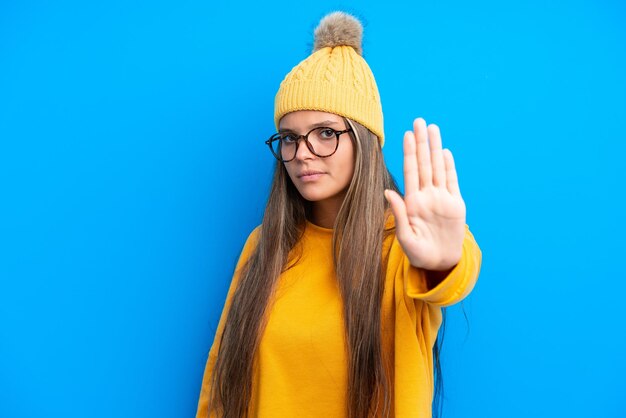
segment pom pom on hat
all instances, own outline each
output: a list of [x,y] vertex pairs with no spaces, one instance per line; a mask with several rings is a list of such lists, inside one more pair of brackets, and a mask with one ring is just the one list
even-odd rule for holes
[[325,16],[320,22],[314,32],[314,52],[325,47],[348,46],[353,47],[358,54],[362,56],[362,41],[363,27],[360,21],[353,16],[343,12],[334,12]]

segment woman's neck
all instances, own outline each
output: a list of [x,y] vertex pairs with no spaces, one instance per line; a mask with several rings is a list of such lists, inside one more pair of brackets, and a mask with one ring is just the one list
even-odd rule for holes
[[311,209],[311,222],[321,227],[330,229],[334,228],[335,221],[345,197],[345,192],[322,201],[312,202]]

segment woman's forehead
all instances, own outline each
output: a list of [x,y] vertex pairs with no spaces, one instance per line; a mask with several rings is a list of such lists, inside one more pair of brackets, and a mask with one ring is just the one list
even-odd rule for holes
[[291,112],[282,117],[279,123],[279,128],[287,130],[298,130],[309,129],[317,126],[324,125],[334,128],[345,128],[345,124],[342,117],[336,114],[321,111],[309,110],[300,110],[298,111]]

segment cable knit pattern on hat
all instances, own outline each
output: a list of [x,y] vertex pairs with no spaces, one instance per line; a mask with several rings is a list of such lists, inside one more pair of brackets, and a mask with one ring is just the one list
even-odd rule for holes
[[275,125],[278,130],[280,119],[287,113],[299,110],[317,110],[337,114],[357,121],[378,136],[381,146],[384,145],[383,115],[380,97],[374,76],[369,66],[360,54],[362,41],[362,25],[354,16],[341,12],[335,12],[323,17],[315,31],[316,36],[315,43],[317,49],[311,55],[294,67],[284,78],[275,97]]

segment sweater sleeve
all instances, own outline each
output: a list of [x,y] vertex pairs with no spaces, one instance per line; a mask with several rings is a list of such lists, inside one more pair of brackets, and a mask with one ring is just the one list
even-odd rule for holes
[[211,389],[210,384],[210,380],[213,368],[215,364],[219,348],[219,344],[224,327],[226,318],[230,307],[233,295],[238,283],[241,269],[256,246],[260,229],[260,224],[249,235],[238,260],[230,285],[215,335],[213,343],[208,356],[203,377],[198,404],[196,418],[209,418],[208,406],[210,393]]
[[403,275],[405,279],[404,285],[406,294],[411,298],[418,299],[435,306],[445,307],[457,303],[466,297],[473,289],[477,281],[482,261],[482,253],[467,225],[463,243],[461,259],[445,278],[432,289],[428,289],[424,270],[412,266],[406,256],[403,257],[402,262]]

